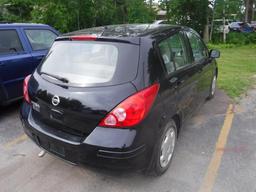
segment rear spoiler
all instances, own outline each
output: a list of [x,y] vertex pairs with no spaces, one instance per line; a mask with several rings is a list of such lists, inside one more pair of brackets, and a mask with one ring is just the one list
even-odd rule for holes
[[54,40],[57,41],[98,41],[111,42],[115,42],[126,43],[138,45],[140,44],[140,37],[118,37],[104,36],[86,35],[74,35],[72,36],[64,36],[58,37]]

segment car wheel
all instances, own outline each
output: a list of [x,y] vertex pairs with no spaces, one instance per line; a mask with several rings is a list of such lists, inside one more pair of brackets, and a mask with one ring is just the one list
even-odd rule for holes
[[207,99],[209,99],[209,100],[213,98],[215,94],[216,90],[217,82],[217,76],[216,73],[213,77],[211,84],[210,89],[209,95]]
[[172,119],[170,122],[166,124],[158,140],[153,154],[152,161],[147,173],[152,175],[159,176],[163,174],[169,167],[173,156],[176,144],[177,138],[177,127],[174,121]]

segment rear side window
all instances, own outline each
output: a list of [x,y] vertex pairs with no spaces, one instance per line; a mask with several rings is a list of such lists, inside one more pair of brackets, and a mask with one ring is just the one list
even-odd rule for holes
[[14,53],[23,51],[23,48],[16,30],[0,30],[0,54],[12,54]]
[[138,46],[128,44],[120,43],[113,43],[86,41],[56,41],[53,45],[41,67],[40,72],[59,76],[68,79],[68,83],[73,85],[77,85],[86,86],[92,84],[107,84],[111,85],[116,84],[123,83],[134,79],[137,73],[138,57]]
[[173,60],[171,56],[171,49],[169,45],[169,39],[165,40],[163,40],[160,44],[159,42],[159,47],[162,59],[166,68],[168,74],[169,74],[175,71],[175,68]]
[[203,60],[204,59],[208,58],[208,51],[206,47],[200,38],[194,34],[190,32],[187,32],[188,38],[191,46],[192,52],[194,59],[195,62],[198,62]]
[[49,49],[57,36],[56,34],[49,30],[39,29],[33,29],[29,30],[25,30],[26,35],[30,43],[32,48],[34,51],[39,50]]
[[184,41],[179,33],[178,33],[174,35],[173,35],[160,43],[159,44],[160,52],[165,65],[167,70],[168,74],[174,71],[175,70],[174,66],[176,66],[176,69],[180,69],[190,64],[188,63],[187,59],[187,55]]

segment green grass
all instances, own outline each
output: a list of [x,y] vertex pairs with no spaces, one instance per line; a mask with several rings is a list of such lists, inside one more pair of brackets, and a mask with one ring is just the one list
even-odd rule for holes
[[217,59],[219,69],[218,86],[219,88],[224,90],[230,97],[234,99],[237,98],[247,91],[252,85],[256,83],[256,47],[254,44],[249,46],[235,47],[232,46],[227,48],[219,46],[215,47],[221,51],[221,58]]

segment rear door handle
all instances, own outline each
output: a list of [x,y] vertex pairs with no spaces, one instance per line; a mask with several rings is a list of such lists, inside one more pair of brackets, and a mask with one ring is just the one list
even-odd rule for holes
[[174,88],[177,89],[180,85],[184,83],[184,80],[180,80],[176,77],[171,78],[169,81],[171,84],[174,84]]
[[173,84],[177,82],[178,78],[177,77],[173,77],[168,81]]

